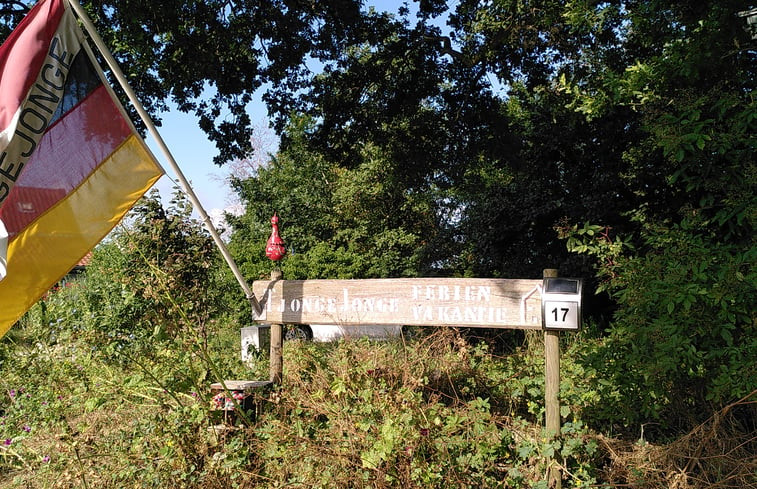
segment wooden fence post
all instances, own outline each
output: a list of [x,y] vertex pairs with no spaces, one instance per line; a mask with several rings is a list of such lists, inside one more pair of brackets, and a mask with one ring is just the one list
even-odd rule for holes
[[[545,358],[545,428],[549,441],[560,435],[560,407],[559,403],[560,367],[560,331],[544,330]],[[556,453],[554,461],[551,457],[548,461],[548,484],[551,489],[561,489],[561,468],[555,463],[560,460]],[[558,276],[558,269],[544,269],[543,278],[552,278]]]
[[[275,385],[281,385],[283,377],[283,324],[270,324],[270,359],[269,363],[270,373],[270,381]],[[276,269],[271,272],[271,281],[282,280],[283,274],[280,269]]]

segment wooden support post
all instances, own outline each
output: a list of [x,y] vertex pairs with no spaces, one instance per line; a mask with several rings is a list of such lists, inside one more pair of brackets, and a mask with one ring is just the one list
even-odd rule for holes
[[[547,435],[550,440],[560,435],[560,407],[559,403],[560,367],[560,331],[544,331],[545,357],[545,428]],[[555,465],[556,460],[549,459],[548,463],[549,467],[548,480],[549,487],[555,489],[561,489],[561,472],[559,466]],[[543,278],[552,278],[558,276],[558,269],[544,269]]]
[[[270,324],[270,381],[275,385],[281,385],[283,377],[283,324]],[[284,276],[280,270],[276,269],[271,272],[271,281],[281,280]]]

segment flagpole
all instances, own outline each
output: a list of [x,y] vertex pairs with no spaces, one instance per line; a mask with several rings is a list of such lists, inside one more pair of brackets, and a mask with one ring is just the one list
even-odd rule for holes
[[200,216],[201,220],[211,235],[215,243],[243,290],[253,309],[256,314],[262,314],[262,309],[252,290],[242,275],[235,262],[196,195],[158,131],[149,115],[140,102],[117,63],[97,31],[94,25],[77,0],[67,0],[83,24],[85,29],[104,58],[110,69],[138,113],[148,130],[155,140],[172,169],[175,173],[183,189],[193,206]]

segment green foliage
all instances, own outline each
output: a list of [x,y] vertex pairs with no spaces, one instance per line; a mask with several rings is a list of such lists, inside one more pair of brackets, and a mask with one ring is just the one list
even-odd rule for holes
[[576,225],[556,228],[559,236],[566,239],[566,248],[573,253],[588,255],[594,257],[599,264],[597,275],[601,280],[596,289],[597,293],[607,292],[611,286],[611,281],[616,278],[621,271],[621,260],[626,254],[635,250],[630,237],[622,238],[617,234],[613,240],[610,228],[591,224],[587,222],[580,226]]
[[[115,363],[92,351],[86,338],[67,330],[69,324],[61,320],[56,344],[44,341],[44,326],[28,322],[1,343],[0,411],[0,488],[196,488],[301,486],[339,488],[382,487],[543,487],[547,456],[561,461],[566,488],[645,483],[644,487],[668,487],[669,478],[681,473],[680,463],[670,467],[659,465],[665,454],[628,452],[628,445],[587,429],[585,418],[597,393],[596,373],[583,368],[579,357],[586,337],[565,344],[561,393],[563,422],[561,436],[548,440],[541,427],[543,388],[543,352],[536,334],[529,335],[529,345],[503,357],[492,356],[483,342],[473,347],[452,329],[439,330],[410,342],[353,340],[326,344],[295,342],[285,344],[285,385],[266,396],[267,408],[253,424],[222,430],[212,428],[208,381],[197,368],[213,366],[226,378],[257,378],[268,364],[263,357],[251,372],[236,359],[238,335],[231,327],[214,329],[207,359],[185,341],[157,345],[152,354]],[[752,450],[755,441],[746,439],[735,450]],[[717,469],[716,457],[707,457],[706,465]],[[680,453],[681,445],[674,445],[671,453]]]
[[645,255],[627,254],[619,241],[611,241],[603,234],[591,236],[586,230],[597,229],[588,225],[573,233],[569,241],[576,251],[595,253],[602,262],[600,274],[606,279],[604,286],[618,302],[618,309],[608,335],[587,348],[581,354],[587,366],[597,372],[602,380],[599,385],[601,401],[594,416],[629,426],[651,420],[659,422],[663,432],[694,425],[710,412],[710,405],[720,406],[751,393],[754,366],[757,362],[757,344],[755,340],[755,296],[757,280],[753,266],[757,255],[753,246],[721,243],[717,238],[695,234],[683,225],[670,228],[656,227],[643,234]]
[[679,2],[667,2],[669,9],[659,10],[656,2],[641,2],[628,11],[627,45],[640,49],[638,59],[619,64],[610,51],[593,50],[592,71],[582,78],[564,73],[558,89],[572,100],[568,106],[593,121],[624,107],[631,108],[633,122],[624,128],[637,134],[622,150],[621,183],[633,193],[637,205],[621,210],[622,221],[603,217],[567,220],[587,224],[557,227],[570,251],[592,257],[600,283],[599,289],[609,292],[618,305],[608,333],[592,340],[581,355],[585,366],[598,375],[599,398],[592,418],[606,420],[636,431],[638,425],[654,421],[657,432],[668,435],[696,425],[713,410],[749,394],[751,371],[757,359],[757,347],[753,341],[755,318],[754,234],[755,218],[755,104],[751,91],[753,72],[749,51],[742,48],[745,33],[732,13],[738,10],[737,2],[704,2],[694,8]]
[[[313,487],[499,487],[535,487],[540,481],[545,457],[560,455],[568,467],[586,477],[571,479],[565,487],[578,487],[595,482],[598,447],[580,421],[567,424],[561,438],[550,443],[546,440],[537,426],[517,415],[510,416],[511,398],[514,394],[512,368],[519,368],[519,373],[528,375],[520,365],[525,361],[533,367],[538,363],[538,355],[527,354],[519,358],[497,360],[490,355],[484,346],[472,347],[453,331],[440,330],[411,345],[387,342],[372,345],[366,341],[347,341],[320,347],[303,344],[288,344],[284,356],[291,358],[276,409],[267,415],[256,432],[262,475],[274,480]],[[522,394],[536,401],[539,394]]]
[[[176,488],[201,487],[203,478],[215,472],[204,467],[213,450],[213,435],[208,429],[209,399],[206,382],[198,376],[198,364],[204,360],[180,342],[165,348],[158,347],[148,356],[115,364],[92,350],[85,339],[72,334],[54,344],[41,341],[34,342],[37,330],[30,324],[16,333],[18,343],[1,345],[12,354],[2,365],[0,435],[3,441],[0,458],[0,487],[159,487]],[[220,341],[215,350],[220,355],[224,350]],[[229,359],[215,358],[218,364]],[[67,329],[63,322],[59,329]]]
[[[208,458],[215,454],[213,432],[209,430],[209,383],[230,378],[256,375],[238,363],[238,328],[218,321],[222,306],[211,301],[220,294],[211,265],[217,258],[199,224],[189,218],[189,208],[178,198],[165,210],[155,195],[140,202],[130,217],[128,224],[94,252],[93,262],[86,271],[54,288],[0,344],[1,393],[0,400],[0,478],[2,487],[198,487],[206,476],[216,474],[216,468],[205,470]],[[219,480],[229,480],[229,474],[218,468]]]
[[211,239],[198,222],[190,218],[191,209],[179,192],[165,209],[156,191],[137,204],[128,219],[128,225],[120,228],[95,250],[92,262],[87,271],[87,284],[82,304],[90,311],[92,325],[111,339],[111,345],[130,342],[159,341],[172,338],[182,329],[190,327],[202,335],[212,318],[222,309],[219,300],[222,289],[218,286],[220,261]]
[[[296,394],[276,393],[277,406],[265,423],[207,449],[201,427],[201,409],[185,397],[209,378],[239,373],[235,360],[214,351],[234,349],[235,340],[216,323],[226,311],[247,305],[229,301],[229,280],[219,283],[207,237],[188,221],[186,205],[176,200],[168,210],[152,198],[143,203],[132,227],[98,249],[88,276],[48,295],[2,345],[7,446],[1,453],[3,475],[37,472],[68,485],[162,486],[284,484],[332,487],[399,485],[431,487],[446,483],[543,487],[543,455],[562,455],[575,487],[606,479],[621,484],[650,483],[662,470],[637,467],[621,481],[600,471],[588,426],[635,437],[642,427],[673,438],[750,392],[755,363],[755,163],[754,42],[744,28],[743,1],[560,2],[556,0],[475,2],[421,2],[416,18],[406,5],[394,17],[350,1],[227,5],[217,2],[125,2],[117,0],[88,7],[151,111],[161,108],[170,94],[181,110],[194,111],[221,151],[219,162],[249,150],[247,105],[254,90],[270,82],[265,98],[282,138],[281,152],[252,178],[235,183],[247,212],[235,221],[231,246],[249,279],[267,278],[271,265],[263,255],[271,215],[277,210],[290,254],[281,265],[287,278],[395,277],[434,274],[535,277],[546,267],[560,267],[563,274],[598,278],[600,289],[612,295],[616,310],[611,325],[591,326],[568,346],[561,394],[567,422],[562,438],[547,442],[536,427],[541,415],[542,376],[534,337],[525,337],[534,351],[517,349],[499,360],[448,337],[441,344],[370,349],[343,343],[331,349],[299,344],[288,378]],[[123,379],[130,407],[161,406],[122,430],[108,431],[95,415],[112,412],[131,420],[111,398]],[[115,480],[99,480],[91,466],[103,459],[111,460]],[[746,407],[730,414],[741,431],[755,429]],[[60,442],[39,440],[32,417],[41,419]],[[698,465],[694,455],[659,480],[681,482],[681,466]],[[734,437],[737,447],[753,448],[753,438]],[[21,386],[35,403],[17,403]],[[19,20],[13,13],[2,12],[4,25]],[[97,443],[85,437],[89,429],[103,436]],[[304,68],[315,61],[324,69],[318,74]],[[437,27],[446,13],[448,31]]]
[[234,232],[230,245],[246,275],[255,279],[268,277],[271,263],[264,255],[265,243],[271,231],[270,219],[275,211],[280,218],[280,230],[288,250],[288,256],[281,261],[281,268],[288,279],[396,277],[417,275],[422,263],[422,253],[433,231],[430,208],[431,204],[426,196],[407,194],[397,180],[393,165],[373,148],[367,146],[361,153],[362,162],[354,169],[342,168],[309,151],[302,139],[311,126],[304,119],[299,126],[290,128],[291,141],[288,149],[279,153],[269,166],[258,169],[257,174],[248,179],[236,182],[236,189],[246,206],[245,216],[230,219]]

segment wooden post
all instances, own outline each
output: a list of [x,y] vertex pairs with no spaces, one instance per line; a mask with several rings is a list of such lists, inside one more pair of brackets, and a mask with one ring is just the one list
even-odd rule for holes
[[[545,427],[548,439],[552,439],[560,435],[560,407],[559,403],[560,367],[560,331],[544,331],[545,357]],[[559,466],[554,465],[555,461],[551,459],[548,462],[548,483],[550,488],[561,489],[561,472]],[[558,269],[544,269],[543,278],[552,278],[558,276]]]
[[[283,377],[283,324],[270,324],[270,381],[275,385],[281,385]],[[281,280],[283,277],[281,270],[276,269],[271,272],[271,281]]]

